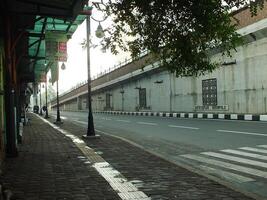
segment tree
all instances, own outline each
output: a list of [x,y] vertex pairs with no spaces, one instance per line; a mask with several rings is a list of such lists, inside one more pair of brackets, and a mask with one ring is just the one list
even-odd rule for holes
[[56,92],[52,85],[49,84],[47,90],[48,102],[56,98]]
[[136,57],[141,52],[145,50],[149,50],[154,59],[161,60],[162,66],[173,72],[178,76],[197,76],[207,72],[211,72],[219,65],[215,62],[211,62],[209,54],[209,50],[216,48],[220,48],[223,53],[231,56],[231,50],[236,48],[241,42],[240,36],[236,32],[236,24],[231,17],[231,10],[245,6],[250,6],[252,16],[257,13],[257,9],[264,7],[264,0],[257,0],[255,1],[249,0],[152,0],[109,0],[106,11],[108,15],[113,16],[114,26],[106,30],[109,34],[104,38],[104,46],[110,47],[112,52],[116,54],[120,49],[131,52],[132,57]]

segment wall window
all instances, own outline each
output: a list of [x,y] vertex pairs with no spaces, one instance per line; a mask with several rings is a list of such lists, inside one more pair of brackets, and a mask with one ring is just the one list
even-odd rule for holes
[[210,106],[217,105],[217,80],[215,77],[214,79],[210,79],[202,80],[202,95],[203,105],[206,106]]
[[82,110],[82,97],[80,97],[82,96],[78,97],[77,101],[78,99],[78,110]]
[[106,93],[106,108],[111,108],[111,95],[108,93]]
[[146,108],[147,105],[146,100],[146,88],[143,88],[139,89],[139,104],[140,108]]

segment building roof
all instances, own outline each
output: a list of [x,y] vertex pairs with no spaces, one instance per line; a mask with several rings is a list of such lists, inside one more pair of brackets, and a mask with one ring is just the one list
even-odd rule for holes
[[[20,58],[17,67],[19,73],[24,82],[40,81],[40,74],[47,72],[48,68],[45,64],[45,32],[51,30],[65,32],[70,37],[74,33],[78,26],[78,25],[82,23],[86,16],[84,15],[79,15],[87,1],[83,0],[11,0],[2,0],[0,4],[0,11],[3,16],[11,16],[12,21],[11,22],[16,34],[15,41],[17,40],[16,48],[17,54]],[[4,26],[3,25],[0,21],[0,26]],[[0,35],[4,33],[0,31]]]

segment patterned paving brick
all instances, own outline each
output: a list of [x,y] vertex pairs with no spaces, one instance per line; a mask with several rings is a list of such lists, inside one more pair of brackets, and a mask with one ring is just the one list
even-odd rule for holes
[[[97,152],[102,152],[101,156],[130,181],[136,182],[136,186],[153,200],[191,200],[196,199],[200,200],[204,199],[221,200],[231,199],[240,200],[249,200],[250,198],[242,194],[224,186],[205,177],[191,172],[183,168],[168,162],[162,159],[144,151],[124,141],[105,135],[101,135],[101,139],[87,141],[88,146],[89,146]],[[86,129],[68,121],[64,121],[61,128],[66,130],[77,136],[80,136],[86,133]]]
[[4,184],[14,192],[16,199],[33,200],[70,200],[115,199],[113,200],[120,199],[116,193],[94,168],[84,163],[80,158],[83,154],[72,142],[71,140],[65,137],[57,131],[33,115],[30,115],[31,121],[31,125],[25,126],[24,129],[23,142],[19,149],[19,157],[7,159],[3,180]]

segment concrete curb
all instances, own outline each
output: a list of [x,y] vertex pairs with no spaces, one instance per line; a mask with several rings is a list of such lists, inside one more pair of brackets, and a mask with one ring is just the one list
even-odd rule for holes
[[126,115],[145,116],[157,116],[162,117],[181,118],[189,118],[208,119],[216,119],[235,120],[254,121],[267,121],[267,114],[265,115],[244,114],[224,114],[204,113],[177,113],[157,112],[135,112],[115,111],[95,111],[94,113],[112,114],[115,115]]

